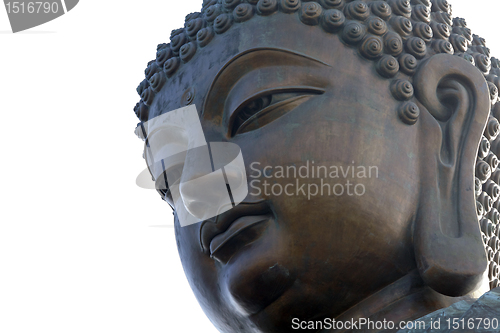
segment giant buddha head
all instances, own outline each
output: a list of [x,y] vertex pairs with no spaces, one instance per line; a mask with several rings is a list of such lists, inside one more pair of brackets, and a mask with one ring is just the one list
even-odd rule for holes
[[[174,208],[178,250],[188,281],[205,313],[221,332],[292,332],[292,318],[303,320],[370,318],[374,320],[411,320],[463,299],[475,297],[498,284],[500,171],[497,166],[500,103],[496,105],[500,86],[500,62],[492,57],[482,38],[472,34],[464,19],[451,17],[451,7],[447,0],[418,0],[358,1],[336,0],[205,0],[201,12],[187,15],[185,26],[172,32],[169,43],[158,45],[156,59],[147,63],[146,77],[137,89],[142,99],[134,109],[141,122],[135,131],[149,144],[168,146],[169,134],[155,138],[144,130],[148,122],[188,105],[195,105],[206,141],[237,144],[242,153],[246,175],[225,173],[226,184],[233,178],[246,179],[249,191],[238,205],[189,225],[180,225],[177,211],[200,211],[212,194],[190,183],[195,178],[196,160],[188,152],[177,166],[182,184],[178,187],[182,200],[173,200],[170,186],[161,172],[151,172],[161,197]],[[165,126],[175,140],[189,138],[190,131],[178,132]]]

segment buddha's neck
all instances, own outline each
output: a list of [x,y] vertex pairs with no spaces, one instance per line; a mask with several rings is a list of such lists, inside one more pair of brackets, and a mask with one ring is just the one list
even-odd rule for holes
[[[336,321],[349,322],[356,321],[363,318],[367,321],[375,322],[392,321],[397,329],[390,330],[394,332],[398,330],[400,322],[415,320],[439,309],[447,307],[454,303],[464,299],[474,299],[478,296],[451,297],[445,296],[436,292],[424,284],[416,270],[389,285],[347,310],[335,319]],[[363,328],[359,327],[353,330],[332,330],[327,332],[383,332],[385,329],[373,329],[373,323],[369,330],[366,324]]]

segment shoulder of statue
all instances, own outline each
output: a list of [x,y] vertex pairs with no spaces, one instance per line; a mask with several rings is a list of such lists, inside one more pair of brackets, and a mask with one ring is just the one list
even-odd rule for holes
[[487,332],[500,332],[500,287],[489,291],[475,301],[466,300],[462,300],[446,308],[441,309],[413,321],[413,328],[400,329],[397,333],[417,333],[430,332],[437,333],[454,331]]

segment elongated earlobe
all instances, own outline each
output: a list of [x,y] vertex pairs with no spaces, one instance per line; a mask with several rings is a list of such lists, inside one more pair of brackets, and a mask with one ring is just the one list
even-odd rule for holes
[[421,66],[414,78],[415,94],[422,105],[420,126],[422,133],[421,140],[422,154],[421,177],[422,181],[419,208],[414,225],[414,241],[416,260],[421,277],[432,288],[440,293],[451,296],[461,296],[473,291],[481,280],[487,265],[485,252],[476,215],[476,203],[474,191],[474,169],[476,155],[490,108],[489,88],[483,76],[473,65],[458,57],[446,54],[439,54],[432,57]]

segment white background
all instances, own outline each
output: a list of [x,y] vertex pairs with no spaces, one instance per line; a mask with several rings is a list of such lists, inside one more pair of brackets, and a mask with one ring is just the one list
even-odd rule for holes
[[[53,21],[25,32],[12,35],[5,10],[0,6],[0,96],[1,124],[0,203],[1,211],[0,234],[0,333],[27,332],[88,332],[92,333],[217,332],[202,312],[187,283],[177,253],[170,210],[156,192],[135,187],[135,177],[146,167],[142,158],[142,143],[133,133],[137,120],[132,110],[139,97],[135,91],[148,61],[154,59],[157,43],[168,42],[170,31],[183,26],[185,14],[201,9],[201,0],[167,0],[117,1],[82,0],[71,12]],[[494,56],[500,57],[500,42],[496,28],[500,15],[500,0],[451,0],[454,16],[465,17],[473,32],[486,38]]]

